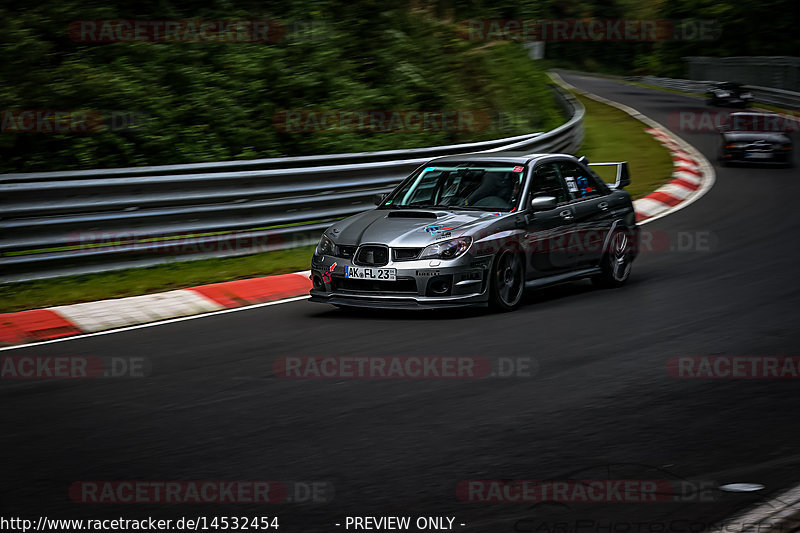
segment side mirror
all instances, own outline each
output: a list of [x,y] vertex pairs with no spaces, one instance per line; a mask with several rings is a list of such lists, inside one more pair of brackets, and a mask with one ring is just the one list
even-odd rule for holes
[[383,193],[385,194],[377,193],[379,194],[374,194],[372,198],[374,204],[376,205],[380,205],[384,200],[387,196],[387,194]]
[[542,211],[554,209],[557,207],[557,201],[556,197],[550,196],[539,196],[533,198],[531,202],[531,210],[535,212],[538,211]]

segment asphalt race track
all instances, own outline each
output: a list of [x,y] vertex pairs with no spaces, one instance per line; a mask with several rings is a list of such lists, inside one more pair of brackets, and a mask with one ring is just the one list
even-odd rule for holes
[[[603,292],[582,281],[527,294],[525,306],[513,313],[347,313],[301,300],[168,324],[3,352],[7,356],[146,357],[153,370],[150,377],[137,379],[59,380],[2,380],[2,515],[89,518],[216,515],[279,516],[282,531],[343,531],[345,516],[456,516],[457,531],[554,531],[559,523],[582,533],[628,531],[694,531],[800,482],[800,381],[788,379],[674,379],[667,371],[667,360],[679,356],[800,356],[800,249],[799,177],[797,168],[723,168],[715,164],[717,183],[707,195],[684,209],[644,226],[669,245],[639,256],[628,286]],[[714,496],[658,503],[563,504],[464,503],[455,496],[460,480],[568,479],[677,479],[761,483],[767,488],[759,493],[712,492]],[[330,504],[215,505],[79,504],[67,497],[71,483],[83,480],[267,480],[332,482],[336,494]],[[533,357],[538,368],[532,377],[475,380],[285,379],[273,376],[273,362],[283,356],[440,356]],[[566,82],[633,107],[666,126],[676,110],[709,110],[701,100],[565,73]],[[714,162],[717,136],[710,133],[675,132]]]

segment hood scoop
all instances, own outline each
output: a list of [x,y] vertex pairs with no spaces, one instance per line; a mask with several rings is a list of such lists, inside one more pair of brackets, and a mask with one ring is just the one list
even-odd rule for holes
[[437,214],[432,212],[418,211],[390,211],[387,216],[387,218],[404,218],[427,219],[437,219]]

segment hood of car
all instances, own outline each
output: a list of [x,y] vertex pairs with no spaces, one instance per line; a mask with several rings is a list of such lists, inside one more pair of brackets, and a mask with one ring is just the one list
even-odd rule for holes
[[782,144],[791,142],[789,136],[784,133],[778,132],[724,132],[723,136],[726,142],[747,142],[764,141],[775,144]]
[[364,243],[383,244],[393,247],[423,247],[433,242],[470,234],[495,222],[509,213],[481,211],[449,211],[426,209],[417,210],[405,209],[397,210],[375,209],[347,218],[332,225],[326,232],[339,245],[356,245]]

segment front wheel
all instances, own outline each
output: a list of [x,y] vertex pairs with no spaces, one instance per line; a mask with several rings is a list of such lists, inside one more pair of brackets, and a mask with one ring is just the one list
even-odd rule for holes
[[520,255],[509,250],[499,252],[492,270],[490,282],[490,303],[492,308],[502,311],[510,311],[518,307],[522,299],[524,288],[524,266]]
[[612,288],[621,286],[625,284],[629,278],[632,266],[633,257],[633,245],[630,234],[625,231],[617,230],[612,235],[608,249],[601,260],[601,273],[593,277],[592,281],[597,287],[604,288]]

